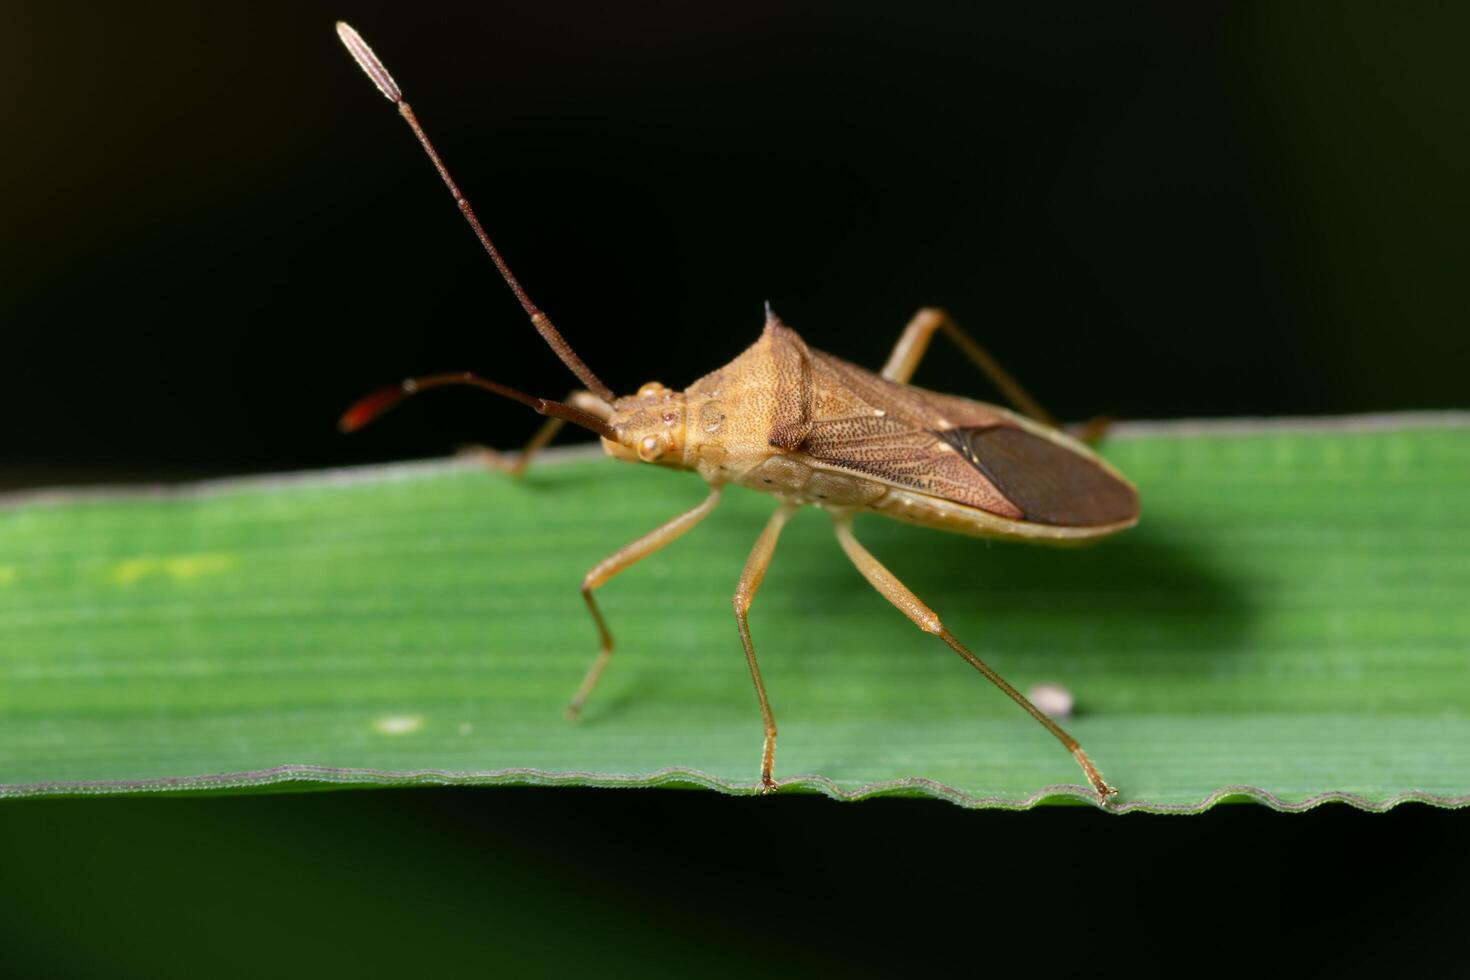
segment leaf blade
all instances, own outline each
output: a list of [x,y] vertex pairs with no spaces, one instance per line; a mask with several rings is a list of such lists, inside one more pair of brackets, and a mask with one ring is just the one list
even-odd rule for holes
[[[769,501],[738,492],[695,533],[599,592],[620,648],[580,727],[562,723],[559,712],[595,648],[574,584],[596,559],[699,497],[698,481],[603,461],[567,458],[519,482],[449,464],[216,485],[181,494],[61,497],[13,502],[0,511],[0,795],[239,789],[266,786],[508,781],[624,785],[677,783],[752,792],[761,738],[727,598]],[[1142,488],[1141,527],[1095,549],[1074,552],[996,545],[862,519],[859,536],[975,649],[1015,683],[1062,682],[1079,697],[1071,729],[1124,794],[1124,808],[1192,811],[1227,796],[1298,809],[1330,797],[1377,809],[1408,798],[1457,807],[1470,803],[1469,673],[1470,595],[1470,425],[1409,419],[1389,427],[1140,432],[1109,444],[1108,455]],[[890,792],[932,794],[969,806],[1021,807],[1085,795],[1065,753],[942,648],[892,612],[847,566],[817,514],[792,522],[750,618],[781,731],[776,770],[786,784],[849,799]]]

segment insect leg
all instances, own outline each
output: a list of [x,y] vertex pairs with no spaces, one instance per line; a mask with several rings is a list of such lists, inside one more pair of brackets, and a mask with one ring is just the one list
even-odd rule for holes
[[882,378],[907,385],[927,350],[934,333],[941,330],[1005,395],[1023,413],[1049,426],[1058,427],[1053,418],[1008,372],[943,310],[932,308],[921,308],[905,328],[881,372]]
[[1112,426],[1113,420],[1104,414],[1074,425],[1067,426],[1065,431],[1074,438],[1081,442],[1090,446],[1095,446],[1103,440]]
[[796,509],[795,505],[783,503],[773,514],[758,538],[748,557],[733,597],[733,603],[738,629],[748,663],[762,716],[764,735],[761,766],[762,791],[769,792],[776,788],[772,775],[775,743],[777,731],[756,658],[747,621],[747,613],[768,568],[782,528]]
[[581,592],[599,633],[600,651],[565,710],[569,720],[577,720],[584,703],[596,684],[613,652],[613,640],[593,595],[592,591],[620,572],[680,537],[711,512],[720,500],[722,488],[715,485],[703,502],[616,551],[593,567],[584,577]]
[[1033,705],[1024,696],[969,650],[943,626],[938,616],[921,601],[857,541],[851,530],[851,515],[834,512],[832,516],[837,537],[843,549],[862,575],[887,599],[922,630],[939,637],[958,654],[1047,729],[1074,757],[1104,805],[1116,791],[1105,782],[1097,769],[1075,739]]
[[[557,417],[548,417],[521,450],[513,455],[482,446],[469,446],[465,451],[479,456],[488,467],[502,471],[516,477],[522,476],[536,453],[547,446],[565,425],[565,420]],[[583,390],[574,390],[564,399],[565,403],[606,421],[612,416],[609,406],[590,392]]]

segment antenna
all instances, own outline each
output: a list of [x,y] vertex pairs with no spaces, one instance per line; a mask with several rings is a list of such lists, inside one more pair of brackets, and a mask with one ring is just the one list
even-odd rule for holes
[[344,21],[337,21],[336,28],[339,38],[360,67],[384,96],[396,105],[399,113],[412,130],[456,202],[462,214],[538,332],[562,361],[594,395],[611,405],[616,396],[583,362],[544,313],[532,302],[481,225],[473,210],[425,133],[399,87],[380,60],[356,31]]
[[576,407],[530,395],[467,372],[460,372],[407,379],[400,383],[380,389],[359,400],[339,419],[339,430],[350,433],[357,431],[410,396],[432,388],[461,385],[476,387],[519,402],[544,415],[569,421],[615,442],[619,440],[616,431],[605,421]]

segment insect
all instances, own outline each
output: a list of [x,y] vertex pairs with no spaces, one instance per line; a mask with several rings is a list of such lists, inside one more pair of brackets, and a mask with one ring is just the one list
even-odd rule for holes
[[[935,635],[1040,723],[1072,754],[1103,804],[1115,793],[1077,742],[948,631],[934,612],[860,544],[851,530],[854,514],[868,512],[935,529],[976,536],[1063,545],[1095,540],[1133,526],[1139,513],[1136,490],[1124,477],[1083,443],[1061,432],[1035,401],[966,333],[941,311],[924,308],[907,324],[883,369],[876,374],[811,347],[768,310],[761,337],[737,358],[680,392],[651,381],[631,396],[618,397],[585,365],[542,310],[533,304],[484,230],[383,63],[349,25],[337,23],[339,37],[355,60],[412,129],[473,231],[541,336],[584,386],[562,402],[534,397],[468,372],[413,378],[366,396],[343,415],[341,429],[357,430],[413,393],[445,385],[471,385],[520,402],[548,418],[513,466],[518,470],[568,421],[598,434],[608,456],[696,472],[710,485],[704,501],[599,561],[585,576],[580,589],[600,639],[599,651],[567,708],[569,717],[577,717],[610,660],[614,644],[593,592],[620,572],[679,538],[714,510],[728,484],[774,495],[778,505],[750,552],[733,595],[734,615],[762,716],[761,788],[773,791],[776,727],[746,618],[785,525],[795,511],[808,504],[828,512],[842,550],[871,585],[924,632]],[[1020,412],[907,385],[935,332],[945,334],[1000,387]]]

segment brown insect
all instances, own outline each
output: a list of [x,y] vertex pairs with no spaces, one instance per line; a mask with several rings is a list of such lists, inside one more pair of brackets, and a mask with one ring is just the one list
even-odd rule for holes
[[[384,66],[351,26],[338,22],[337,33],[358,64],[411,127],[478,238],[543,339],[586,387],[563,402],[537,398],[466,372],[412,379],[365,397],[341,418],[343,430],[356,430],[409,395],[437,386],[471,385],[514,399],[549,417],[510,468],[517,473],[567,420],[596,433],[610,457],[696,471],[711,486],[705,501],[613,553],[588,571],[580,589],[600,635],[600,651],[567,708],[576,718],[613,654],[613,640],[595,600],[594,590],[622,571],[683,535],[714,509],[728,483],[772,494],[780,502],[746,561],[733,597],[736,621],[765,725],[760,774],[763,789],[772,790],[776,726],[752,644],[746,616],[786,522],[797,509],[808,504],[828,511],[841,547],[864,578],[923,631],[937,636],[1039,722],[1071,752],[1104,804],[1114,792],[1076,741],[952,635],[933,612],[861,545],[851,532],[854,513],[870,512],[937,529],[977,536],[1064,545],[1092,541],[1135,525],[1139,508],[1134,486],[1086,445],[1060,431],[1045,412],[989,355],[940,310],[923,309],[908,324],[878,375],[812,348],[768,311],[762,336],[738,358],[679,392],[652,381],[631,396],[618,398],[578,357],[544,313],[532,303],[488,237]],[[1020,412],[907,385],[935,332],[943,332],[999,386]]]

